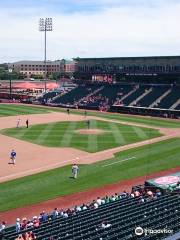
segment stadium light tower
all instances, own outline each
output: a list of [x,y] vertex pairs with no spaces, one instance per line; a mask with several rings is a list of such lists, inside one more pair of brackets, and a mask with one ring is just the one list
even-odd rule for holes
[[11,79],[12,75],[11,77],[12,72],[12,68],[10,68],[8,69],[9,77],[9,92],[10,90],[9,95],[10,97],[8,98],[12,99],[12,77]]
[[45,84],[45,93],[46,91],[47,74],[47,66],[46,51],[46,35],[47,31],[52,31],[52,18],[40,18],[39,23],[39,31],[41,31],[45,33],[44,38],[44,60],[45,70],[44,68],[45,72],[44,70],[45,74],[44,72]]

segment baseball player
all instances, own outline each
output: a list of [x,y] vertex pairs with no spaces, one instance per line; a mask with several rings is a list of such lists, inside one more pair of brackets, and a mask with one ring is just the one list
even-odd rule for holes
[[29,125],[29,120],[27,118],[26,122],[26,126],[28,129]]
[[90,129],[90,120],[87,120],[87,128]]
[[79,168],[77,164],[73,164],[72,169],[72,175],[75,180],[77,177],[77,173],[78,175]]
[[9,164],[15,164],[16,157],[16,153],[15,150],[12,150],[10,156],[10,160]]
[[20,128],[19,127],[21,119],[19,118],[18,117],[16,128]]

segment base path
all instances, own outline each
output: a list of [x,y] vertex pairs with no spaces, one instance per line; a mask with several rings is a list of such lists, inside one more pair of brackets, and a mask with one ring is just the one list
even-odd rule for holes
[[[74,163],[75,161],[80,164],[85,164],[92,163],[103,160],[112,158],[114,157],[114,153],[141,146],[148,144],[157,142],[171,138],[180,136],[180,129],[171,129],[157,128],[163,135],[163,136],[148,140],[130,144],[110,149],[95,153],[90,153],[76,149],[72,148],[62,148],[48,147],[42,146],[25,141],[20,140],[0,134],[1,151],[0,152],[0,161],[1,165],[0,172],[0,183],[11,179],[14,179],[36,173]],[[45,114],[40,114],[24,115],[20,116],[21,121],[19,126],[24,126],[28,117],[30,125],[46,123],[52,122],[67,121],[83,121],[87,119],[93,119],[132,125],[137,126],[141,126],[151,128],[155,128],[155,127],[139,124],[124,122],[115,120],[105,119],[98,117],[85,117],[81,115],[70,114],[58,112],[52,112]],[[0,129],[11,128],[15,127],[19,117],[15,116],[8,117],[0,117]],[[17,164],[14,166],[8,164],[10,151],[14,148],[17,152]],[[79,157],[78,161],[77,162],[76,157]]]
[[119,193],[125,190],[127,191],[131,191],[132,186],[142,184],[148,179],[159,177],[180,171],[180,167],[179,167],[151,174],[147,176],[143,176],[119,182],[90,190],[69,195],[51,200],[42,202],[37,204],[15,209],[5,212],[0,213],[0,220],[8,221],[6,222],[9,224],[15,224],[16,218],[18,217],[22,219],[23,217],[27,217],[28,219],[32,219],[32,217],[39,214],[43,211],[49,212],[50,213],[56,206],[59,210],[61,209],[65,209],[73,207],[76,205],[82,205],[82,203],[88,203],[92,201],[93,199],[97,199],[97,197],[103,197],[107,195],[109,196],[115,193]]

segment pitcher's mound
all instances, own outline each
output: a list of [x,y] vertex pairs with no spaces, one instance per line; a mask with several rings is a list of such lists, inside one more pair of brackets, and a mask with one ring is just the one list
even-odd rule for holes
[[98,129],[79,129],[75,131],[76,133],[83,134],[90,134],[88,135],[92,134],[97,135],[97,134],[101,134],[105,133],[105,131]]

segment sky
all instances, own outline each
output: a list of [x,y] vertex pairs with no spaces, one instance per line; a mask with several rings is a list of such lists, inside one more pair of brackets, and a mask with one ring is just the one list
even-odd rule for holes
[[109,57],[132,56],[141,56],[180,55],[180,30],[179,26],[180,20],[180,0],[30,0],[26,1],[22,0],[1,0],[0,15],[1,22],[0,27],[0,62],[11,62],[23,60],[44,60],[44,33],[38,31],[39,18],[53,17],[53,31],[47,33],[47,59],[52,60],[65,58],[69,59],[77,57]]

